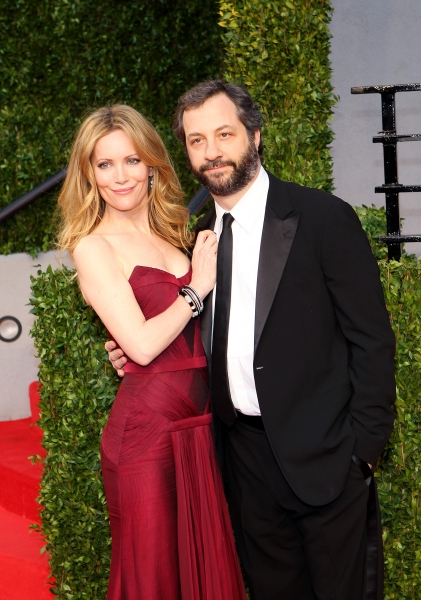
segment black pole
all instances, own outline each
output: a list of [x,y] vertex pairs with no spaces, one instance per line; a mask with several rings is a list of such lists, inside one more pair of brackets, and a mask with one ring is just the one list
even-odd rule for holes
[[205,187],[201,186],[188,203],[187,207],[191,215],[198,215],[203,208],[211,197],[209,192]]
[[382,109],[382,125],[383,129],[378,136],[373,137],[373,143],[383,143],[384,169],[385,184],[381,186],[376,186],[375,193],[385,193],[387,235],[378,237],[380,241],[388,244],[388,258],[400,261],[401,256],[401,243],[407,241],[421,241],[421,235],[402,236],[400,232],[399,194],[407,192],[421,192],[421,185],[403,185],[398,183],[397,142],[421,141],[421,134],[414,134],[396,135],[396,117],[395,94],[401,92],[421,91],[421,83],[406,84],[352,87],[351,94],[370,94],[377,93],[381,95]]
[[[49,192],[62,182],[66,178],[67,169],[63,169],[45,181],[34,188],[29,192],[25,194],[1,210],[0,211],[0,223],[6,220],[35,200]],[[191,215],[198,215],[211,197],[208,190],[202,186],[194,195],[189,202],[187,207]]]
[[[383,143],[384,169],[385,185],[398,185],[397,143],[395,136],[396,132],[395,97],[395,92],[384,92],[381,94],[382,108],[382,120],[383,134],[391,136],[389,143]],[[385,192],[387,235],[400,236],[399,193],[395,192]],[[389,260],[395,260],[399,261],[401,257],[401,243],[388,243],[388,256]]]
[[0,211],[0,223],[4,221],[25,207],[33,201],[51,191],[64,180],[68,169],[63,169],[34,188],[29,192],[25,194],[1,210]]

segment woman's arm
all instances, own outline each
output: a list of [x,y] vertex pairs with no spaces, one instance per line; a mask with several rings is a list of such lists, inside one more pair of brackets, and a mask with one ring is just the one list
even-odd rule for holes
[[[82,293],[118,344],[131,359],[140,365],[147,365],[166,349],[182,331],[192,316],[192,311],[185,299],[179,296],[165,312],[147,320],[140,309],[129,283],[123,274],[110,245],[100,236],[88,236],[81,240],[74,252],[75,261]],[[216,235],[211,231],[199,234],[194,251],[192,262],[193,272],[191,284],[203,299],[214,286],[216,273]]]

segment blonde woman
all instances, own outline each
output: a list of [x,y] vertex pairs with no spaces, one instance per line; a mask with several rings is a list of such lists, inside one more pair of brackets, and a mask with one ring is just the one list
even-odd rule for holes
[[75,139],[66,179],[59,199],[63,220],[59,243],[74,259],[82,293],[129,359],[101,442],[101,461],[111,525],[112,543],[112,561],[107,600],[229,600],[246,599],[236,556],[229,519],[213,448],[206,362],[197,318],[203,307],[203,300],[215,284],[217,243],[213,232],[201,232],[189,261],[192,237],[187,228],[188,213],[182,202],[182,192],[163,143],[152,125],[140,114],[128,106],[117,105],[96,110],[83,123]]

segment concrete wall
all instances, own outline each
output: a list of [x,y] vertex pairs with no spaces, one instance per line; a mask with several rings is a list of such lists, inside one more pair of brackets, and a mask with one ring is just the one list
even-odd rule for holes
[[[54,269],[60,268],[54,251],[39,255],[34,261],[28,254],[16,254],[5,256],[0,255],[0,318],[7,316],[13,316],[21,322],[23,330],[21,336],[14,342],[7,343],[0,340],[0,421],[20,419],[30,416],[28,389],[31,382],[37,380],[38,362],[29,332],[34,318],[29,312],[28,300],[30,296],[30,275],[36,275],[38,264],[43,271],[51,264]],[[64,263],[70,266],[70,259],[63,259]]]
[[[421,0],[333,0],[334,14],[331,25],[332,41],[331,61],[333,68],[333,85],[340,100],[335,109],[333,128],[336,137],[332,148],[336,194],[353,205],[384,205],[384,195],[374,194],[374,186],[384,184],[383,157],[382,144],[372,144],[372,136],[382,129],[380,95],[350,95],[350,88],[354,86],[412,83],[421,83],[421,37],[420,33],[421,15]],[[421,133],[421,91],[409,93],[400,93],[396,95],[398,133]],[[403,184],[421,184],[421,142],[398,143],[399,182]],[[421,234],[421,193],[400,195],[401,216],[405,217],[403,232]],[[421,244],[406,244],[407,250],[421,255]]]

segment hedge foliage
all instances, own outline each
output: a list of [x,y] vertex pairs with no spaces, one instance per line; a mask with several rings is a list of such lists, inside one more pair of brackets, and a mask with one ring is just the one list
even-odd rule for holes
[[373,205],[370,207],[364,206],[354,208],[359,218],[363,228],[368,238],[374,255],[378,261],[387,259],[388,254],[387,245],[378,242],[378,236],[385,235],[386,229],[386,212],[384,207],[377,208]]
[[53,271],[49,266],[45,272],[38,271],[37,279],[32,277],[33,296],[31,303],[36,319],[32,332],[40,360],[39,378],[42,383],[40,407],[41,417],[39,424],[44,431],[43,444],[47,452],[43,472],[40,500],[44,508],[42,512],[42,529],[50,555],[51,572],[56,580],[53,590],[58,598],[70,600],[95,600],[105,598],[110,559],[110,538],[108,517],[101,476],[99,450],[100,436],[116,391],[117,379],[106,357],[104,346],[106,332],[94,313],[83,301],[76,279],[72,279],[73,271],[66,269]]
[[[146,114],[160,131],[173,157],[187,196],[191,196],[197,185],[188,170],[182,147],[175,142],[170,125],[177,97],[197,81],[221,75],[223,55],[219,33],[223,31],[225,77],[245,85],[262,108],[265,123],[266,166],[281,178],[332,191],[332,166],[328,148],[333,136],[328,124],[335,99],[330,82],[329,41],[330,0],[270,2],[263,0],[219,0],[220,19],[218,32],[216,0],[198,3],[193,0],[147,0],[140,3],[130,0],[119,4],[117,19],[113,0],[106,0],[99,4],[91,0],[14,0],[3,7],[0,16],[0,177],[0,209],[66,165],[72,136],[88,108],[120,101],[127,102]],[[39,200],[0,226],[0,253],[44,251],[54,246],[54,214],[56,193]]]
[[384,235],[386,228],[386,213],[384,208],[362,206],[355,208],[378,261],[386,302],[397,341],[397,350],[395,363],[397,384],[396,421],[389,443],[378,466],[376,474],[382,515],[385,558],[385,600],[400,600],[418,598],[421,584],[421,527],[418,521],[418,512],[421,517],[421,470],[420,466],[421,426],[421,264],[403,250],[401,262],[387,262],[387,247],[377,241],[378,235]]
[[401,263],[380,261],[381,275],[386,301],[397,340],[396,370],[397,386],[396,419],[393,433],[376,473],[382,514],[385,557],[385,600],[399,600],[419,598],[421,586],[421,470],[420,456],[421,436],[421,262],[410,258],[403,258]]
[[284,0],[280,2],[264,0],[220,0],[220,24],[224,29],[223,39],[225,48],[225,78],[244,84],[259,105],[264,117],[265,165],[280,178],[332,192],[332,163],[328,147],[333,137],[329,125],[335,99],[330,81],[331,71],[329,60],[330,40],[329,25],[332,9],[330,0]]
[[[222,59],[216,0],[147,0],[127,0],[117,3],[113,0],[12,0],[1,4],[0,21],[0,209],[66,165],[70,146],[74,133],[88,109],[115,102],[128,103],[144,113],[158,128],[174,159],[186,193],[190,196],[198,187],[189,173],[182,148],[174,139],[171,129],[171,121],[177,98],[189,87],[204,79],[221,75]],[[0,253],[45,251],[54,246],[54,232],[51,218],[54,211],[56,194],[40,199],[0,226]]]

